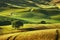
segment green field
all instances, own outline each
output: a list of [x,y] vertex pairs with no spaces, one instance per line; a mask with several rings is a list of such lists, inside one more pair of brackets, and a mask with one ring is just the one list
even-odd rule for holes
[[[25,7],[27,8],[17,9],[7,9],[0,12],[1,17],[0,18],[2,18],[5,19],[2,17],[6,17],[9,21],[10,19],[9,18],[21,20],[27,21],[28,23],[32,22],[30,23],[40,23],[41,21],[45,21],[51,23],[59,23],[60,21],[59,22],[60,18],[59,19],[60,15],[60,10],[58,9],[55,10],[51,9],[38,9],[37,7],[37,10],[34,6],[32,9],[29,7]],[[1,20],[2,20],[3,19],[1,19]]]

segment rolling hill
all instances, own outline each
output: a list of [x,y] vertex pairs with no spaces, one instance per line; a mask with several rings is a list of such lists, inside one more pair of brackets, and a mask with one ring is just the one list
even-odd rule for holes
[[55,4],[55,3],[60,1],[58,0],[17,0],[19,1],[15,0],[0,0],[0,6],[2,6],[6,7],[8,5],[10,7],[19,7],[17,6],[26,7],[39,7],[40,4],[47,5],[51,4]]
[[[59,16],[60,18],[60,11],[59,7],[58,7],[55,5],[50,5],[50,3],[54,4],[55,1],[53,0],[17,0],[19,1],[15,0],[8,0],[10,1],[6,0],[0,0],[0,8],[1,6],[0,11],[1,14],[0,15],[6,17],[17,19],[21,20],[21,19],[26,21],[33,22],[37,22],[37,23],[43,20],[54,23],[59,22],[60,22],[59,20],[60,20]],[[58,0],[57,2],[59,2]]]
[[30,6],[36,7],[37,5],[35,4],[44,4],[50,0],[17,0],[19,1],[15,0],[8,0],[10,1],[6,0],[1,0],[3,1],[0,0],[1,1],[0,5],[1,3],[9,5],[10,4],[20,6],[25,6],[23,7],[27,6],[31,7]]

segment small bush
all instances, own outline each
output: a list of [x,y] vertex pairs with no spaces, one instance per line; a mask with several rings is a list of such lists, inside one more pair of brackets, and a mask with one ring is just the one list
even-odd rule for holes
[[46,22],[45,21],[41,21],[41,24],[46,24]]

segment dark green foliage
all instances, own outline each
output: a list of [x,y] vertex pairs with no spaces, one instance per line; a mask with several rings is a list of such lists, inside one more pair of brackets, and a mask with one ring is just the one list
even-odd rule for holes
[[0,5],[0,7],[7,7],[8,5],[4,3],[1,2]]
[[41,21],[42,22],[38,22],[38,24],[54,24],[51,22]]
[[41,24],[46,24],[46,22],[45,21],[41,21]]
[[16,19],[3,16],[0,16],[0,26],[9,25],[11,25],[11,22],[15,20],[18,20]]
[[0,21],[0,26],[9,25],[12,23],[9,21]]
[[[4,3],[1,5],[5,6],[3,5],[7,6],[6,3],[7,3],[18,6],[29,7],[27,6],[31,7],[29,6],[36,7],[38,6],[34,3],[41,4],[46,4],[47,2],[47,4],[51,1],[49,0],[17,0],[19,1],[15,0],[0,0],[0,2]],[[28,2],[30,1],[34,2],[32,3]],[[8,5],[9,8],[11,5]]]
[[11,18],[6,17],[2,16],[0,16],[0,26],[9,25],[11,25]]
[[44,8],[34,10],[32,11],[42,13],[49,16],[54,15],[60,14],[60,10],[56,7],[57,8],[52,9],[54,8],[46,9],[42,9]]
[[14,21],[12,23],[12,27],[16,28],[17,29],[21,26],[23,26],[23,22],[19,20]]

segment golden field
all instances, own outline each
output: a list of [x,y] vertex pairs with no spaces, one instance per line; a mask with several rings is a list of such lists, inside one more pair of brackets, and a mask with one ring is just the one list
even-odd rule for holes
[[[9,38],[9,40],[55,40],[56,39],[56,29],[49,29],[49,30],[37,30],[37,31],[30,31],[30,32],[20,32],[21,33],[9,34],[9,35],[4,35],[2,36],[2,35],[0,36],[0,40],[7,40]],[[9,38],[10,37],[10,38]]]
[[[47,29],[60,29],[60,23],[56,24],[24,24],[21,28],[20,26],[21,29],[28,28],[32,28],[40,30]],[[8,25],[6,26],[0,26],[0,28],[3,28],[0,30],[0,34],[7,34],[10,33],[8,34],[12,33],[21,32],[21,30],[17,30],[12,27],[12,25]],[[27,29],[26,31],[28,31]]]
[[[21,30],[18,30],[17,31],[11,27],[11,25],[9,25],[10,26],[10,29],[9,28],[7,25],[6,27],[1,27],[7,29],[7,31],[9,32],[9,30],[10,30],[10,32],[12,32],[11,34],[0,35],[0,40],[60,40],[60,25],[59,24],[24,24],[24,26],[20,28],[36,28],[40,30],[28,31],[27,29],[26,31],[23,32],[21,32]],[[45,28],[44,31],[43,28]],[[14,34],[13,32],[15,32]],[[57,30],[58,30],[58,33]],[[48,28],[46,29],[46,28]],[[46,28],[45,27],[46,27]],[[13,31],[12,31],[13,30]],[[6,31],[5,32],[6,32]],[[18,32],[19,31],[19,32]]]

